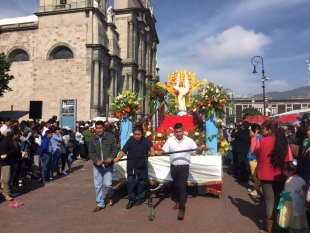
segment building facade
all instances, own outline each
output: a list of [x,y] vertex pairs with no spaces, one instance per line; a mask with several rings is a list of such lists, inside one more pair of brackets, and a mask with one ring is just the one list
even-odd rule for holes
[[[294,97],[290,98],[277,99],[269,98],[265,98],[266,115],[271,116],[276,115],[295,110],[306,109],[310,108],[310,97]],[[228,110],[226,114],[229,116],[234,116],[237,120],[243,118],[242,113],[244,109],[251,107],[258,109],[263,115],[263,98],[257,98],[251,97],[245,96],[247,97],[237,97],[227,100],[234,105],[234,110]]]
[[[34,16],[20,18],[0,20],[0,52],[4,52],[13,62],[10,73],[15,77],[8,85],[14,90],[5,94],[0,100],[1,110],[10,110],[12,105],[15,110],[29,110],[29,101],[35,100],[43,101],[43,119],[49,119],[51,115],[58,115],[60,108],[60,99],[77,99],[77,119],[86,120],[106,113],[109,109],[111,102],[109,95],[116,96],[119,91],[127,89],[138,92],[140,96],[144,96],[146,92],[146,84],[153,80],[158,80],[158,75],[156,71],[156,54],[158,39],[155,26],[156,20],[149,0],[114,0],[114,12],[108,5],[108,0],[40,0],[38,11]],[[141,117],[150,114],[146,98],[140,113]]]

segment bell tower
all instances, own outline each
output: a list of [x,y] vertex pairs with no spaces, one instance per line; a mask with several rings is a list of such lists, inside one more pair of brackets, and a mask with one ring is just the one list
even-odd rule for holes
[[38,11],[39,12],[52,12],[63,11],[74,10],[84,8],[89,8],[94,7],[99,9],[105,16],[108,4],[108,0],[40,0],[40,5]]

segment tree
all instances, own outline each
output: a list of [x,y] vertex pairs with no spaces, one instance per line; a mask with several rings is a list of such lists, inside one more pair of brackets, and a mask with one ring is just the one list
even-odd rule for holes
[[242,114],[243,112],[243,117],[244,119],[250,116],[255,115],[262,115],[262,114],[258,109],[251,106],[251,107],[243,109]]
[[230,115],[231,116],[227,116],[226,119],[226,124],[234,124],[235,122],[235,117]]
[[10,80],[14,79],[14,77],[13,75],[9,75],[8,72],[10,71],[11,63],[12,65],[12,60],[7,59],[6,55],[2,52],[1,54],[0,52],[0,97],[3,97],[3,94],[12,90],[8,85]]

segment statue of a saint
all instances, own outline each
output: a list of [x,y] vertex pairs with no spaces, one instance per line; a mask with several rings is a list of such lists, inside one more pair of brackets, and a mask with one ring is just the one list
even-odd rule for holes
[[100,0],[94,0],[93,5],[95,8],[99,8],[98,7],[100,3]]
[[107,10],[107,23],[113,23],[113,16],[114,14],[112,6],[109,6]]
[[178,106],[179,112],[185,112],[187,111],[186,106],[186,96],[189,90],[189,86],[188,77],[187,73],[185,73],[185,83],[181,82],[180,81],[180,71],[178,74],[177,83],[174,87],[174,89],[178,91]]

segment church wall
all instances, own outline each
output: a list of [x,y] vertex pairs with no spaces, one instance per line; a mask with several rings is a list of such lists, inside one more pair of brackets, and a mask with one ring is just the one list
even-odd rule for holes
[[[78,108],[77,119],[84,120],[90,117],[90,74],[86,73],[86,39],[88,26],[84,11],[79,13],[43,16],[39,18],[39,25],[37,46],[36,69],[36,90],[34,95],[36,100],[43,100],[43,106],[44,110],[43,119],[47,119],[50,115],[59,113],[59,103],[60,99],[78,99]],[[74,59],[49,60],[48,56],[52,49],[59,45],[66,45],[71,49],[74,55]]]
[[0,34],[0,52],[4,52],[7,56],[8,54],[15,49],[19,48],[24,50],[29,54],[30,61],[16,62],[12,63],[10,74],[14,76],[14,79],[9,82],[9,86],[14,91],[5,93],[3,97],[0,98],[0,110],[11,110],[11,105],[13,105],[13,110],[29,110],[29,101],[32,100],[34,92],[34,82],[36,77],[34,72],[35,56],[36,48],[37,30],[29,30],[31,31],[5,32]]

